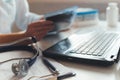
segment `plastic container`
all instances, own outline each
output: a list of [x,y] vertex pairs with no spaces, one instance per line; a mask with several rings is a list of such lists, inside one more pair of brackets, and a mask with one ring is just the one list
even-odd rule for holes
[[109,3],[107,8],[106,9],[106,18],[108,26],[113,27],[117,26],[119,19],[119,10],[117,4],[117,3],[116,3],[113,2]]
[[98,14],[99,16],[99,11],[97,9],[87,8],[79,8],[78,10],[77,8],[76,14],[77,12],[76,21],[79,25],[80,26],[93,25],[99,24],[98,23],[99,19]]

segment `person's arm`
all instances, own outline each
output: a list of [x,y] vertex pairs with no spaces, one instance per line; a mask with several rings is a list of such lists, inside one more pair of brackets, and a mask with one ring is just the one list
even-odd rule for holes
[[25,32],[20,32],[16,33],[6,34],[0,34],[0,44],[8,43],[11,42],[15,41],[19,39],[25,38]]
[[8,34],[0,34],[0,44],[2,44],[12,42],[17,40],[20,39],[28,37],[36,37],[37,41],[39,41],[46,35],[48,31],[52,30],[53,28],[54,27],[52,22],[50,21],[41,20],[30,24],[29,23],[27,30],[24,32],[20,32]]

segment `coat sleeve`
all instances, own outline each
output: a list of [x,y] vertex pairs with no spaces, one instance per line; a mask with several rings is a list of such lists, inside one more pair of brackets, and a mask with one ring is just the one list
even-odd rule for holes
[[26,29],[28,25],[29,24],[38,20],[43,16],[41,15],[40,15],[33,13],[29,11],[29,6],[27,0],[16,0],[16,15],[15,19],[16,25],[17,25],[19,29],[23,30],[27,30]]

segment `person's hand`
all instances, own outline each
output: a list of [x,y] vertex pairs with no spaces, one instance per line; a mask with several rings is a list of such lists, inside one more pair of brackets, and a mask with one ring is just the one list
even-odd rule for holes
[[25,36],[28,37],[33,36],[31,37],[36,37],[36,38],[38,41],[42,39],[48,32],[48,31],[52,30],[54,26],[53,23],[54,22],[43,20],[39,20],[39,21],[29,24],[26,32],[25,31]]
[[22,32],[18,32],[9,34],[0,34],[0,44],[8,43],[16,41],[20,39],[22,39],[28,37],[36,37],[37,41],[40,41],[48,32],[48,31],[52,30],[54,26],[52,22],[51,21],[39,20],[39,21],[29,24],[27,30],[23,32],[22,30]]

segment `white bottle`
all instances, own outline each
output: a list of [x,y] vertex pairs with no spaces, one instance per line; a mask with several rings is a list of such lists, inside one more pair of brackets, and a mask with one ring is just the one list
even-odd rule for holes
[[119,10],[117,6],[117,3],[112,2],[110,3],[109,3],[107,8],[106,11],[106,17],[108,26],[112,27],[116,27],[118,25],[119,17]]

